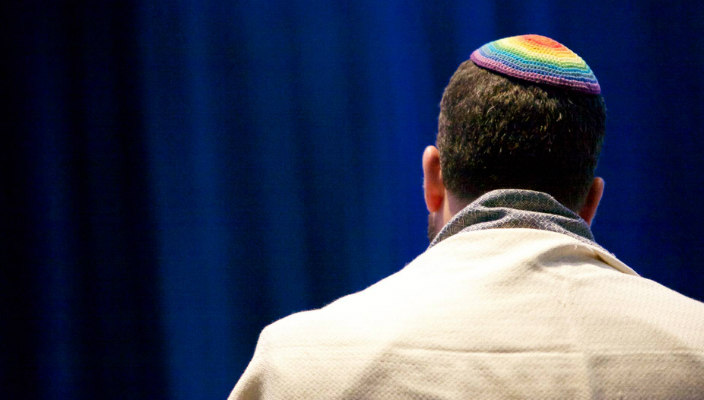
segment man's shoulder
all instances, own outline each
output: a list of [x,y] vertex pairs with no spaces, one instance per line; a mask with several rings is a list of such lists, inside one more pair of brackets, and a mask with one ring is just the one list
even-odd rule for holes
[[495,229],[483,231],[460,233],[430,248],[400,270],[363,290],[343,297],[319,309],[295,313],[268,326],[264,333],[282,343],[314,343],[329,342],[366,343],[402,335],[426,325],[436,328],[437,316],[474,319],[484,317],[486,310],[500,310],[500,304],[507,301],[524,302],[536,301],[536,306],[545,307],[546,312],[553,312],[557,300],[582,306],[573,312],[601,311],[607,315],[610,311],[627,319],[629,314],[638,314],[646,320],[660,321],[666,326],[665,317],[684,320],[682,328],[696,323],[704,330],[704,304],[638,275],[606,250],[557,233],[526,229]]
[[388,321],[387,316],[404,304],[398,299],[405,296],[419,284],[414,284],[413,279],[408,279],[404,268],[362,290],[339,298],[320,308],[297,312],[274,322],[266,327],[262,332],[262,338],[271,340],[270,344],[291,345],[299,346],[309,344],[325,342],[335,345],[344,340],[347,344],[366,341],[371,337],[381,337],[378,333],[381,326]]
[[[396,273],[359,292],[341,298],[319,309],[293,314],[270,325],[262,332],[253,361],[233,394],[245,393],[251,387],[266,393],[284,393],[293,398],[362,398],[370,396],[341,395],[355,388],[393,388],[400,376],[413,376],[410,381],[436,388],[440,381],[462,393],[481,393],[484,383],[479,382],[486,370],[514,371],[519,377],[527,371],[536,371],[535,382],[545,375],[556,376],[571,371],[576,373],[575,382],[579,383],[580,368],[591,368],[606,383],[618,370],[620,379],[632,372],[650,374],[665,365],[682,373],[668,382],[702,385],[685,372],[704,366],[704,305],[633,273],[619,271],[599,249],[566,236],[548,232],[506,229],[458,234],[432,247]],[[452,385],[464,381],[464,389]],[[405,387],[400,385],[396,393],[404,393]],[[516,368],[506,366],[507,360]]]

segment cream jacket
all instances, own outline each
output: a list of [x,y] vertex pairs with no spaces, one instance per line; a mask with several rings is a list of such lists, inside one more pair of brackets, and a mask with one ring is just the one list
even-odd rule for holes
[[543,399],[704,399],[704,305],[640,276],[604,250],[560,233],[532,229],[510,228],[457,233],[426,251],[397,273],[360,292],[342,298],[321,309],[294,314],[263,329],[253,359],[230,395],[230,399],[494,399],[520,398]]

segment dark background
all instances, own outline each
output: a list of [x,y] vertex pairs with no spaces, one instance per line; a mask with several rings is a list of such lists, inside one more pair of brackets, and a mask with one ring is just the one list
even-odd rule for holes
[[422,199],[420,158],[424,146],[434,142],[440,93],[456,66],[484,42],[507,36],[532,32],[553,37],[581,55],[598,75],[608,107],[607,137],[598,173],[607,180],[606,193],[593,229],[598,242],[646,277],[700,300],[704,299],[702,235],[704,84],[704,3],[680,1],[619,2],[505,1],[155,1],[30,1],[2,5],[2,194],[0,381],[2,398],[85,399],[224,399],[248,363],[262,326],[295,311],[321,306],[338,297],[363,288],[402,267],[426,248],[426,212]]

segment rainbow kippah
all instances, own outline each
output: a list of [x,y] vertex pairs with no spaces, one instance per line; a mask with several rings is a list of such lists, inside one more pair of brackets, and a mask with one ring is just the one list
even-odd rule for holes
[[592,94],[597,94],[601,92],[599,83],[591,70],[584,60],[565,46],[550,38],[538,35],[522,35],[497,40],[486,44],[482,46],[471,54],[470,59],[479,66],[509,76],[533,82],[540,83]]

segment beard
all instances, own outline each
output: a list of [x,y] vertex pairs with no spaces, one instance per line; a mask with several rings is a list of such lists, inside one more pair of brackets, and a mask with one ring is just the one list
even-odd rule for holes
[[427,234],[429,242],[430,243],[432,243],[433,239],[436,237],[439,232],[436,225],[434,215],[432,213],[428,215],[428,223]]

